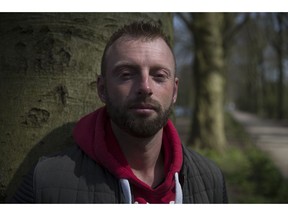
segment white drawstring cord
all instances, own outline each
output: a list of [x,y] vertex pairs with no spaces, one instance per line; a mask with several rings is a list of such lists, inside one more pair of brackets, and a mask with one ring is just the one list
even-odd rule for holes
[[125,203],[130,204],[132,203],[132,198],[130,186],[129,181],[126,179],[120,179],[121,186],[124,194],[125,199]]
[[[126,179],[120,179],[120,183],[122,188],[125,199],[125,203],[130,204],[132,203],[132,196],[129,181]],[[179,181],[179,177],[177,171],[174,176],[175,180],[175,194],[176,192],[175,199],[175,204],[182,204],[183,200],[183,197],[181,185]]]
[[174,176],[175,178],[175,188],[176,192],[174,193],[176,193],[175,200],[175,204],[182,204],[183,202],[183,195],[181,185],[179,181],[179,176],[177,172],[176,172]]

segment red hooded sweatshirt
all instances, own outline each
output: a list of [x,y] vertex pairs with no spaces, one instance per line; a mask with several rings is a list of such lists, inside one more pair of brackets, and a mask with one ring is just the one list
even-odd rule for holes
[[180,139],[176,130],[170,120],[164,128],[163,133],[162,150],[164,154],[164,161],[166,178],[160,185],[155,188],[152,188],[143,182],[134,175],[117,141],[111,127],[110,119],[107,113],[106,107],[103,107],[83,117],[76,125],[73,132],[73,137],[82,150],[91,158],[111,172],[117,179],[127,179],[131,188],[132,202],[137,203],[170,203],[175,201],[175,193],[177,181],[175,185],[175,173],[179,173],[182,165],[182,147]]

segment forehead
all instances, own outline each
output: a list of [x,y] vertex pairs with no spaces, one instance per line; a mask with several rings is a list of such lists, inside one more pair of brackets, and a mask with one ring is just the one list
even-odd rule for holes
[[170,67],[175,68],[175,62],[173,52],[163,39],[159,37],[155,38],[146,38],[142,37],[140,38],[136,38],[125,36],[116,40],[110,47],[107,51],[106,55],[106,59],[108,67],[116,61],[122,60],[137,61],[143,61],[147,60],[151,63],[153,62],[157,62],[160,64],[164,64]]

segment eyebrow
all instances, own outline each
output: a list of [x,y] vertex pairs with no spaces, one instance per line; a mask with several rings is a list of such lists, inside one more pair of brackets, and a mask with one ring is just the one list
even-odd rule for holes
[[116,66],[112,68],[112,73],[116,73],[117,71],[118,70],[122,68],[126,68],[135,69],[139,70],[140,68],[138,65],[125,62],[118,64],[116,64]]
[[[123,68],[125,67],[133,69],[140,70],[141,67],[137,66],[139,65],[137,64],[132,63],[124,61],[122,62],[117,63],[115,67],[113,68],[112,69],[112,73],[116,73],[114,72],[118,70],[116,69],[119,69],[123,67]],[[160,64],[157,64],[151,67],[152,70],[159,69],[163,69],[169,73],[171,75],[173,75],[173,72],[174,71]],[[174,73],[176,75],[175,73],[177,72]]]

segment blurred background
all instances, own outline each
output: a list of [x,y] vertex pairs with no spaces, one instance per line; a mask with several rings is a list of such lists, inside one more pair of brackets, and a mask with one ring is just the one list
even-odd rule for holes
[[288,89],[288,13],[175,13],[173,20],[174,26],[175,44],[174,48],[178,64],[178,75],[180,79],[178,102],[175,108],[176,122],[179,132],[185,144],[204,154],[216,162],[222,169],[226,178],[231,203],[288,203],[288,197]]
[[75,121],[102,105],[96,94],[96,78],[100,71],[100,61],[105,44],[112,32],[122,25],[133,20],[153,19],[161,24],[173,43],[177,62],[177,75],[179,79],[179,92],[174,111],[173,119],[184,144],[209,158],[219,165],[225,175],[230,203],[288,203],[288,70],[288,13],[283,13],[0,13],[0,194],[0,202],[5,202],[14,192],[22,178],[40,156],[62,150],[71,144],[71,134]]

